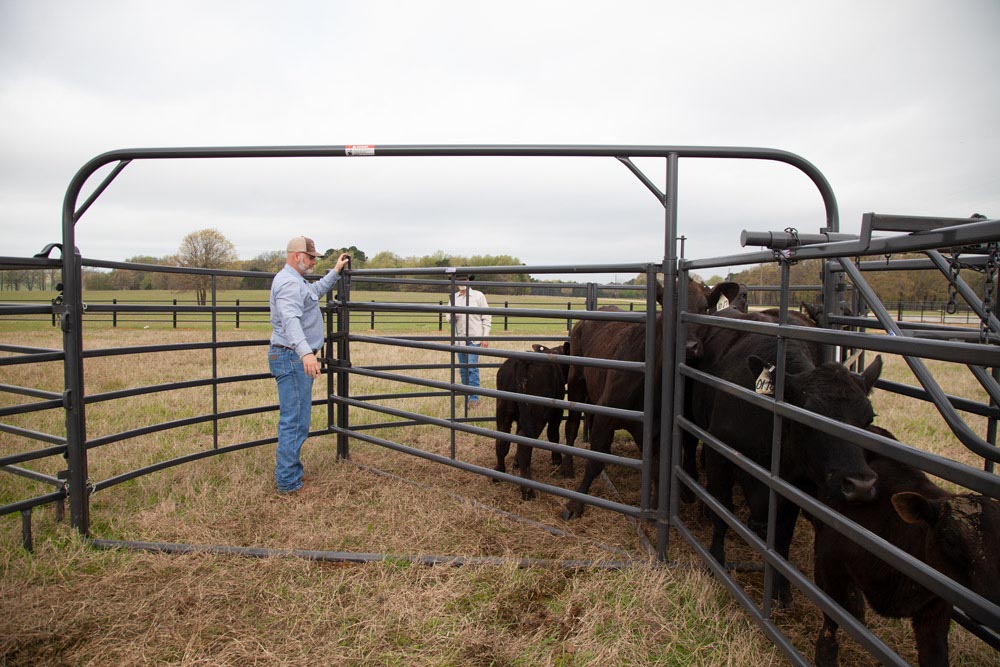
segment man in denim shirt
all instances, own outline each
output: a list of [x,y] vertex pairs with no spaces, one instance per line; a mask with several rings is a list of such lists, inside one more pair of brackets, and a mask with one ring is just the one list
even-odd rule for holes
[[310,431],[313,380],[322,372],[317,355],[324,342],[323,319],[318,300],[334,287],[350,257],[347,253],[341,254],[334,268],[318,281],[311,283],[302,277],[313,269],[319,256],[312,239],[299,235],[289,241],[287,247],[287,263],[273,279],[270,295],[270,320],[273,328],[268,355],[270,371],[277,381],[279,404],[278,440],[276,454],[275,479],[279,493],[295,493],[303,487],[303,467],[300,460],[300,450]]

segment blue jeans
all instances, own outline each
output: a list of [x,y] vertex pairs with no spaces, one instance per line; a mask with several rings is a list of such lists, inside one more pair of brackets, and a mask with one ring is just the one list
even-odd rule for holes
[[[458,364],[473,364],[471,367],[460,367],[461,384],[474,387],[480,387],[479,369],[474,364],[478,364],[479,354],[473,354],[457,353]],[[482,343],[472,342],[468,342],[467,345],[472,347],[479,348]],[[469,395],[470,400],[474,399],[478,401],[478,396],[474,395]]]
[[269,369],[277,382],[279,405],[278,441],[276,451],[275,479],[278,491],[284,493],[296,491],[302,487],[303,467],[300,460],[300,450],[309,433],[311,420],[313,378],[305,373],[302,362],[294,350],[272,346],[268,350]]

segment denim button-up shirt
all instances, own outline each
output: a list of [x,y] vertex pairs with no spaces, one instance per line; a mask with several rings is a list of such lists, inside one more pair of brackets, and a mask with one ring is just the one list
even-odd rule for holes
[[319,304],[321,296],[331,290],[341,276],[332,269],[321,279],[313,283],[308,282],[292,267],[286,264],[282,270],[276,274],[273,280],[270,295],[270,320],[273,327],[273,332],[270,339],[271,344],[278,345],[294,349],[300,358],[320,348],[324,341],[323,319]]

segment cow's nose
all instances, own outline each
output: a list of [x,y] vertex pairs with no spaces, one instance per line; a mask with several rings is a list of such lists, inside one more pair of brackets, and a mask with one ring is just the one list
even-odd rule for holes
[[873,473],[859,477],[845,477],[842,482],[841,489],[844,496],[847,501],[856,503],[861,502],[868,502],[874,499],[875,493],[875,485],[877,481],[877,476]]

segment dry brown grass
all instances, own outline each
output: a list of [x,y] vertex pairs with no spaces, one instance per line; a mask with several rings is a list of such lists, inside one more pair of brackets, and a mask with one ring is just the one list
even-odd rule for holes
[[[563,501],[547,494],[525,504],[515,487],[357,441],[351,445],[351,462],[337,462],[333,436],[309,440],[302,459],[314,479],[298,497],[279,497],[272,491],[273,446],[240,451],[173,468],[98,492],[92,499],[93,535],[115,539],[392,554],[394,560],[365,566],[323,564],[291,558],[254,559],[204,555],[175,556],[98,551],[84,546],[47,511],[35,513],[36,553],[29,556],[19,550],[20,524],[10,517],[0,524],[3,564],[0,664],[191,664],[582,665],[599,664],[734,665],[781,664],[784,660],[675,537],[671,543],[675,568],[652,567],[635,526],[615,514],[591,507],[581,520],[566,524],[557,518]],[[86,370],[88,394],[210,375],[210,352],[186,352],[88,360]],[[91,438],[211,410],[211,392],[203,387],[88,407],[88,434]],[[102,480],[133,468],[213,446],[210,423],[107,445],[91,451],[91,479]],[[405,557],[427,555],[605,561],[621,559],[629,553],[639,565],[618,571],[502,566],[412,567]],[[914,403],[876,393],[877,420],[906,441],[963,456],[932,420],[910,427]],[[205,340],[205,332],[93,331],[87,348]],[[219,387],[219,410],[275,404],[274,382],[269,379]],[[779,623],[808,657],[822,618],[799,596],[793,612],[778,612]],[[447,456],[452,447],[449,432],[433,427],[375,430],[374,435]],[[276,428],[276,412],[219,423],[220,445],[271,436]],[[5,383],[59,390],[62,381],[60,365],[5,367]],[[436,353],[357,345],[354,364],[441,361]],[[267,372],[263,347],[219,351],[221,375]],[[461,434],[454,439],[458,459],[491,468],[495,463],[493,440]],[[954,664],[986,664],[997,656],[957,628],[951,638]],[[592,492],[636,503],[639,487],[632,471],[608,470],[616,491],[598,480]],[[909,660],[915,660],[908,625],[870,616],[871,625]],[[384,404],[441,417],[450,412],[447,398],[418,398]],[[35,482],[0,476],[0,502],[42,491]],[[805,572],[811,572],[811,537],[805,524],[797,535],[791,559]],[[61,434],[60,415],[53,411],[21,417],[21,425]],[[577,482],[558,479],[545,451],[535,452],[535,478],[571,488]],[[400,385],[354,376],[351,394],[388,393]],[[498,514],[492,507],[565,531],[558,536]],[[843,665],[870,664],[857,647],[845,641]],[[709,527],[692,506],[684,517],[707,540]],[[32,336],[32,345],[59,347],[60,339],[49,330]],[[4,452],[31,448],[25,440],[3,434]],[[354,424],[391,421],[384,415],[355,411]],[[752,594],[760,596],[760,573],[739,575]],[[267,334],[234,330],[219,335],[225,339],[261,339]],[[979,397],[974,386],[948,385],[948,392]],[[753,560],[748,550],[732,543],[730,558]],[[447,380],[447,371],[412,371],[418,377]],[[63,465],[56,459],[32,465],[51,474]],[[624,435],[615,451],[635,455],[637,450]],[[325,424],[325,409],[316,408],[313,425]],[[886,376],[899,374],[899,362],[889,362]],[[316,382],[316,399],[326,394],[325,382]],[[491,415],[490,399],[476,414]],[[483,385],[491,387],[493,372],[486,371]],[[503,345],[526,350],[525,342]]]

